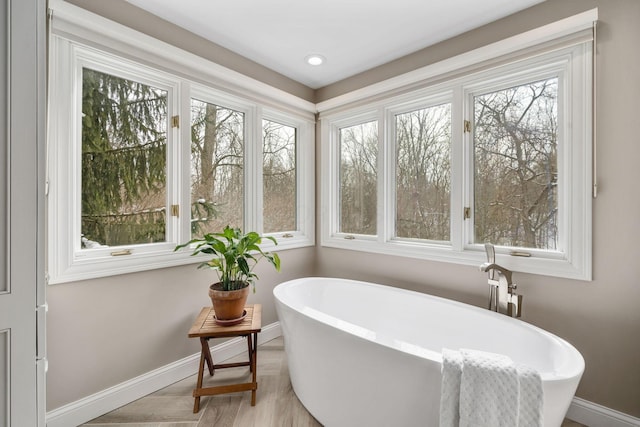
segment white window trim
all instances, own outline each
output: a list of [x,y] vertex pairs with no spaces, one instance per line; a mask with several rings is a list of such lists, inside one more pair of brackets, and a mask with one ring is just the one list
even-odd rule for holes
[[[543,78],[557,76],[559,80],[559,98],[558,113],[560,117],[558,159],[559,181],[558,185],[559,231],[560,235],[558,241],[560,246],[557,251],[527,248],[522,251],[532,254],[532,258],[503,257],[501,261],[505,267],[520,271],[587,280],[591,280],[591,216],[592,150],[591,130],[592,122],[590,106],[592,102],[591,87],[591,44],[582,44],[560,50],[547,56],[543,62],[536,59],[526,61],[521,65],[515,64],[502,68],[510,75],[506,78],[497,78],[499,83],[491,82],[492,72],[488,73],[489,83],[464,85],[466,119],[473,119],[473,97],[475,93],[492,90],[511,85],[516,85]],[[483,245],[472,243],[473,221],[467,221],[463,249],[484,252]],[[473,155],[471,134],[465,134],[466,161],[470,162]],[[466,191],[466,206],[474,207],[470,191]],[[497,247],[497,254],[509,255],[510,249]],[[464,186],[469,189],[473,184],[473,176],[468,176]],[[570,184],[566,183],[567,178],[571,180]],[[540,265],[543,259],[546,265]]]
[[[454,88],[448,88],[444,85],[438,85],[426,91],[420,91],[412,96],[406,101],[395,102],[384,108],[385,136],[387,143],[383,144],[385,148],[385,172],[388,177],[385,198],[387,205],[387,212],[384,217],[384,227],[385,233],[382,240],[399,245],[416,245],[431,247],[435,249],[450,248],[455,240],[451,239],[446,241],[425,240],[400,237],[396,236],[397,205],[396,190],[397,144],[396,137],[395,116],[401,114],[442,104],[449,103],[452,107],[452,125],[454,114]],[[452,135],[450,150],[455,146],[454,131]],[[452,187],[452,200],[454,190]],[[453,228],[450,229],[454,236]]]
[[[190,239],[189,209],[190,203],[190,144],[178,141],[190,141],[190,99],[202,95],[224,107],[237,109],[245,113],[245,170],[262,170],[262,118],[272,118],[297,128],[297,218],[298,230],[269,234],[277,238],[278,246],[266,239],[264,249],[278,251],[315,245],[314,179],[315,147],[314,143],[315,107],[307,102],[220,66],[68,4],[54,0],[53,34],[50,39],[50,71],[47,164],[47,275],[49,285],[200,262],[204,257],[191,257],[188,250],[173,252],[176,245]],[[166,242],[150,244],[120,246],[102,249],[81,250],[79,242],[80,214],[79,138],[81,126],[76,109],[81,98],[78,88],[78,70],[82,70],[83,61],[99,65],[100,70],[121,75],[171,91],[169,114],[181,116],[181,127],[168,130],[167,205],[179,204],[182,213],[179,217],[167,216]],[[245,229],[260,231],[262,198],[261,174],[245,173]],[[114,256],[110,253],[130,248],[132,255]]]
[[[82,70],[83,66],[128,77],[169,91],[168,114],[175,115],[179,95],[179,83],[138,65],[121,60],[118,67],[112,67],[105,56],[91,48],[86,48],[54,36],[51,41],[52,65],[50,72],[51,80],[57,83],[50,85],[48,160],[48,268],[49,284],[133,271],[137,271],[137,266],[143,263],[157,269],[172,259],[165,254],[173,252],[178,235],[178,223],[173,217],[167,217],[166,242],[142,245],[136,244],[119,247],[109,247],[82,251],[80,247],[80,199],[81,189],[79,155],[81,148],[77,138],[81,134],[80,109]],[[167,128],[167,152],[174,151],[176,131]],[[167,207],[175,200],[176,192],[167,180]],[[126,249],[134,255],[118,257],[111,254]],[[168,163],[168,172],[176,165]]]
[[[497,49],[502,56],[492,64],[469,70],[466,63],[462,70],[451,69],[449,64],[435,64],[434,70],[448,69],[444,74],[429,74],[429,80],[410,81],[410,86],[423,89],[408,90],[395,87],[389,93],[376,93],[371,87],[345,96],[341,105],[336,99],[318,107],[331,107],[331,111],[320,113],[322,151],[321,155],[322,203],[321,245],[325,246],[468,265],[478,265],[486,260],[483,245],[472,244],[472,221],[462,221],[463,206],[471,206],[472,170],[468,166],[472,155],[469,137],[462,132],[462,119],[473,117],[469,99],[475,89],[509,79],[524,79],[528,76],[555,72],[566,76],[566,84],[560,87],[570,106],[559,104],[559,111],[566,119],[560,135],[565,141],[559,154],[559,169],[571,175],[571,185],[565,185],[559,193],[560,199],[562,234],[570,228],[571,237],[561,252],[534,250],[526,250],[534,256],[528,258],[509,256],[508,248],[497,248],[498,263],[514,271],[591,281],[592,273],[591,261],[592,245],[591,223],[592,145],[592,42],[583,30],[586,23],[579,24],[580,35],[562,32],[564,39],[559,41],[544,39],[548,46],[537,47],[529,42],[525,53],[518,49],[505,57],[504,49]],[[393,177],[395,165],[392,120],[392,113],[403,109],[402,105],[433,96],[445,96],[448,90],[454,101],[452,109],[451,245],[407,239],[393,239],[395,210]],[[337,232],[335,219],[338,210],[335,144],[340,123],[358,123],[363,111],[377,110],[379,119],[380,168],[379,183],[385,182],[379,192],[377,236],[346,236]],[[379,89],[388,90],[392,83],[379,84]],[[588,13],[580,19],[591,19],[594,13]],[[376,100],[368,103],[362,98],[369,98]],[[478,53],[472,52],[467,57],[476,57]],[[387,202],[380,207],[380,198]],[[459,57],[451,63],[460,64]],[[437,84],[429,83],[437,79]]]
[[[340,172],[340,129],[368,122],[379,121],[379,110],[369,109],[332,121],[321,121],[321,134],[329,136],[330,142],[322,144],[323,174],[321,181],[322,205],[322,230],[332,230],[332,237],[336,239],[351,239],[357,235],[358,242],[370,241],[374,242],[379,238],[376,236],[339,232],[340,216],[340,184],[339,180]],[[382,151],[380,134],[382,130],[378,124],[378,160],[377,178],[378,196],[383,190],[381,155]],[[381,209],[384,205],[378,197],[377,211],[378,215],[377,228],[380,236],[380,229]]]
[[[302,121],[276,110],[264,107],[260,116],[260,138],[262,142],[262,119],[270,120],[296,128],[296,188],[300,190],[296,202],[296,216],[297,230],[285,230],[264,234],[276,238],[278,245],[274,246],[267,240],[264,247],[270,250],[274,249],[285,249],[299,247],[315,240],[315,134],[315,124],[308,121]],[[253,211],[258,215],[254,220],[255,228],[263,230],[263,183],[261,179],[256,185],[259,193],[256,198],[257,208]],[[262,169],[263,154],[260,152],[258,167]],[[259,174],[260,180],[263,174]]]

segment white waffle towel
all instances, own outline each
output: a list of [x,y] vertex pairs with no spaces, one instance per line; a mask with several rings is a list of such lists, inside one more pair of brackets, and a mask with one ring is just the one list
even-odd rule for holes
[[541,380],[539,372],[532,368],[521,364],[516,365],[518,372],[519,386],[520,384],[519,396],[518,427],[539,427],[543,425],[542,413],[543,411],[543,393]]
[[443,349],[443,359],[440,416],[440,427],[541,427],[543,398],[541,381],[538,372],[526,366],[516,366],[507,356],[473,350],[464,350],[458,351]]
[[458,427],[460,421],[459,412],[460,386],[463,364],[463,359],[461,354],[457,351],[446,349],[442,350],[443,362],[441,388],[440,417],[440,427]]

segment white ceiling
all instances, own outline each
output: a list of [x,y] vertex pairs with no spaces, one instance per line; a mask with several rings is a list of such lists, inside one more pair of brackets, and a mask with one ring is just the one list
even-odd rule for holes
[[[228,0],[126,0],[130,3],[314,89],[319,88],[380,65],[544,1],[540,0]],[[303,58],[312,53],[318,53],[326,58],[325,64],[315,67],[307,64]]]

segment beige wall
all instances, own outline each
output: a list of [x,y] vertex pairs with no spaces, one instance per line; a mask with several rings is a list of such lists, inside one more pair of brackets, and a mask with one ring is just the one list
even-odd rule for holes
[[[52,410],[198,352],[198,340],[188,339],[187,332],[200,308],[211,303],[207,295],[207,285],[213,281],[213,273],[196,269],[196,264],[186,266],[50,286],[46,289],[49,307],[47,330],[49,368],[47,376],[47,411]],[[143,11],[122,0],[98,1],[70,0],[75,4],[225,66],[307,100],[313,100],[313,90]],[[275,285],[285,280],[312,275],[315,263],[315,247],[278,252],[282,259],[282,272],[277,274],[270,265],[259,266],[256,271],[261,278],[254,294],[250,294],[249,303],[263,303],[263,326],[277,321],[271,292]]]
[[[524,320],[551,331],[573,343],[585,357],[586,371],[577,393],[578,397],[636,416],[640,416],[640,268],[636,243],[640,238],[637,214],[640,210],[639,169],[640,145],[637,135],[637,104],[640,97],[640,0],[548,0],[530,9],[357,76],[314,92],[250,62],[232,56],[224,65],[304,98],[321,101],[445,58],[594,7],[599,7],[597,67],[597,120],[599,195],[594,201],[594,281],[586,282],[515,273],[515,280],[524,296]],[[181,267],[48,287],[48,346],[50,364],[47,382],[47,405],[50,410],[197,352],[197,343],[187,338],[186,333],[199,307],[207,304],[206,294],[207,274],[190,266]],[[264,324],[276,321],[270,289],[280,281],[312,274],[341,276],[394,285],[485,306],[487,294],[485,276],[471,267],[323,248],[308,248],[283,252],[283,273],[277,274],[264,267],[258,292],[252,299],[265,305]],[[137,11],[132,17],[125,14],[127,4],[119,0],[116,8],[109,2],[72,1],[185,49],[194,36],[176,28],[164,32],[153,27],[157,20]],[[196,52],[211,59],[202,43]]]
[[[47,296],[49,305],[47,330],[49,369],[47,376],[47,411],[54,409],[199,352],[199,341],[187,337],[188,330],[202,307],[210,305],[207,286],[214,281],[214,272],[196,269],[195,264],[185,266],[72,283],[49,286]],[[282,271],[278,274],[269,264],[259,265],[256,270],[259,276],[255,294],[250,293],[248,303],[259,303],[263,305],[262,322],[265,326],[277,321],[272,294],[273,287],[283,281],[313,274],[315,247],[281,251]]]
[[[638,104],[640,100],[640,0],[549,0],[535,7],[392,63],[318,91],[318,101],[338,95],[446,57],[447,53],[456,54],[594,7],[599,7],[597,54],[597,122],[599,193],[593,204],[593,282],[587,282],[515,273],[514,280],[524,297],[524,320],[544,328],[568,340],[580,350],[586,360],[586,370],[577,393],[579,397],[637,417],[640,412],[640,251],[637,246],[640,241],[640,191],[637,186],[640,181],[640,141],[638,135]],[[486,275],[472,267],[320,248],[317,261],[319,273],[375,281],[447,297],[484,307],[487,299]]]

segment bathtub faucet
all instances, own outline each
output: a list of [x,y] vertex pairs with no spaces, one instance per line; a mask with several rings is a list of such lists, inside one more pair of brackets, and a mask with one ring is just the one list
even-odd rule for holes
[[488,283],[490,288],[488,309],[494,311],[514,317],[521,317],[522,305],[523,296],[515,293],[517,285],[512,282],[512,272],[509,270],[495,263],[495,247],[491,244],[485,244],[485,248],[488,262],[484,263],[480,266],[480,270],[488,273]]

